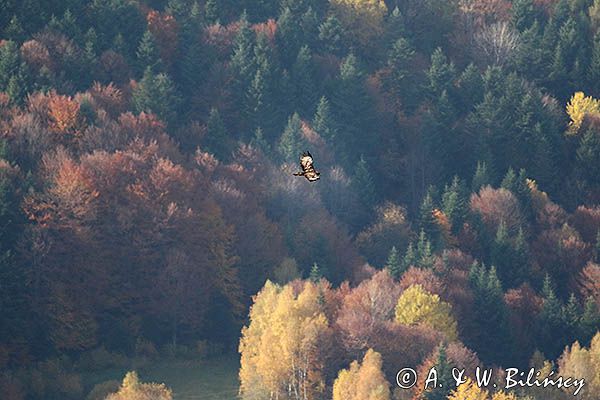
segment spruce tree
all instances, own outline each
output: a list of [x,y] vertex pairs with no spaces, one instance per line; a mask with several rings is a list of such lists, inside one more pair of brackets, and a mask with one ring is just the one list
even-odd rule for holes
[[600,325],[600,312],[597,305],[596,301],[592,297],[588,297],[585,302],[583,312],[579,321],[579,326],[578,331],[582,346],[588,346],[592,338],[597,332]]
[[297,160],[299,154],[303,151],[302,146],[302,142],[301,121],[300,116],[295,112],[289,119],[286,127],[279,141],[278,148],[279,155],[284,162],[293,163]]
[[345,53],[346,47],[346,33],[339,20],[334,15],[330,15],[319,27],[319,39],[322,52],[329,53],[339,56]]
[[435,207],[433,197],[434,188],[430,187],[423,198],[419,211],[419,227],[422,232],[423,230],[428,237],[433,239],[437,238],[438,234],[437,223],[433,213]]
[[468,212],[468,198],[465,186],[458,176],[454,176],[451,186],[446,186],[442,198],[442,210],[449,220],[452,226],[453,233],[458,233],[462,227]]
[[396,247],[392,246],[387,259],[386,264],[386,268],[390,274],[394,279],[398,279],[401,277],[403,270],[401,261]]
[[143,73],[148,68],[154,73],[158,73],[162,71],[162,62],[155,41],[151,32],[147,30],[142,37],[141,41],[136,52],[138,70]]
[[156,114],[161,120],[169,124],[175,124],[177,115],[176,112],[180,102],[180,98],[172,81],[168,75],[164,73],[155,74],[149,66],[145,71],[143,77],[133,91],[132,100],[135,110],[139,113],[143,112]]
[[298,53],[302,44],[303,34],[300,24],[300,16],[293,13],[290,7],[285,7],[282,10],[277,20],[277,28],[276,39],[278,46],[281,50],[282,55],[281,59],[284,66],[292,65],[294,58]]
[[227,144],[228,140],[228,135],[226,129],[218,111],[216,108],[212,108],[207,123],[207,129],[205,141],[207,150],[216,156],[219,160],[227,160],[229,147]]
[[366,207],[372,206],[376,201],[377,197],[376,188],[371,174],[365,158],[362,155],[355,167],[352,179],[352,184],[355,189],[358,192],[361,203]]
[[431,57],[431,65],[427,73],[428,83],[427,90],[431,97],[435,98],[441,95],[443,91],[451,92],[457,73],[454,64],[448,61],[441,48],[438,47],[433,53]]
[[419,239],[417,243],[416,252],[416,256],[417,260],[419,266],[425,268],[429,268],[433,267],[434,260],[431,242],[429,240],[425,231],[422,229],[419,235]]
[[300,110],[303,115],[307,115],[311,112],[316,100],[317,91],[312,63],[312,56],[308,46],[303,46],[299,51],[295,62],[292,68],[292,82],[295,88],[294,93],[297,109]]
[[486,161],[478,161],[475,173],[472,182],[471,188],[473,192],[477,193],[482,187],[490,184],[491,182],[487,167]]
[[315,261],[312,266],[310,271],[309,278],[312,282],[318,282],[323,276],[321,271],[317,263]]
[[435,363],[435,367],[437,372],[437,381],[435,387],[426,391],[423,398],[426,400],[446,400],[451,392],[455,384],[452,372],[453,368],[447,357],[447,346],[445,343],[440,346]]
[[26,38],[26,34],[23,28],[17,15],[13,15],[10,20],[9,24],[5,27],[4,34],[7,39],[13,41],[17,43],[22,43]]
[[405,253],[402,263],[402,268],[404,271],[411,267],[412,266],[416,266],[418,262],[417,256],[415,252],[413,243],[411,242],[410,242]]
[[210,24],[214,24],[219,22],[221,18],[221,12],[218,0],[206,0],[204,8],[204,13],[206,22]]
[[542,292],[543,302],[543,306],[538,318],[537,328],[539,328],[538,337],[539,342],[538,347],[548,357],[553,358],[557,357],[568,343],[567,334],[567,329],[565,320],[563,304],[556,296],[550,277],[546,274],[543,284]]
[[319,101],[312,123],[313,129],[330,145],[335,142],[337,131],[336,125],[331,112],[329,102],[325,96],[322,96]]

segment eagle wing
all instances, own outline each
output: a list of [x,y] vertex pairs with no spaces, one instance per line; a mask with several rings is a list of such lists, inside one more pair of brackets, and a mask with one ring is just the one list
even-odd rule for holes
[[300,160],[300,164],[303,172],[306,173],[312,171],[314,171],[312,154],[311,156],[310,152],[306,151],[301,155]]

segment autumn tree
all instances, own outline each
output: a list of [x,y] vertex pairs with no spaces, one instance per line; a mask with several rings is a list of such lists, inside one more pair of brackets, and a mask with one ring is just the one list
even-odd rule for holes
[[250,312],[250,321],[248,326],[244,327],[240,344],[241,362],[240,377],[241,383],[240,392],[242,399],[252,399],[271,396],[289,399],[314,399],[325,388],[320,368],[321,362],[319,343],[327,333],[328,323],[319,300],[319,290],[315,284],[308,282],[297,292],[289,285],[281,287],[268,281],[256,297]]
[[170,400],[173,398],[172,391],[163,384],[149,383],[144,383],[140,382],[138,375],[135,371],[127,373],[124,378],[119,389],[116,393],[110,394],[106,398],[106,400],[157,400]]
[[427,292],[419,285],[413,285],[403,292],[398,301],[395,312],[395,319],[397,323],[405,325],[414,325],[423,324],[443,333],[449,341],[453,341],[457,339],[457,327],[456,322],[452,314],[452,309],[450,304],[440,300],[439,296]]
[[382,366],[381,355],[369,348],[360,364],[357,361],[353,361],[349,368],[340,371],[333,385],[333,400],[369,399],[374,400],[390,400],[390,393],[389,384],[386,380],[381,368]]

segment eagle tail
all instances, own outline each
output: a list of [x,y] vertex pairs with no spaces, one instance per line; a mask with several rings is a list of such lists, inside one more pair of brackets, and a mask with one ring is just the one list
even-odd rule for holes
[[304,174],[304,172],[296,172],[292,174],[295,176],[303,176]]

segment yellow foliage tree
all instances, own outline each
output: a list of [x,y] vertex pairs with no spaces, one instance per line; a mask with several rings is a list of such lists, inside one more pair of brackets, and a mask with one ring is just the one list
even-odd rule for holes
[[349,369],[345,369],[340,371],[333,385],[333,400],[390,400],[390,394],[389,384],[385,379],[382,369],[382,364],[381,355],[369,348],[363,359],[362,366],[356,360],[351,364]]
[[449,341],[453,341],[457,340],[457,324],[452,314],[452,308],[450,304],[441,300],[438,295],[429,293],[420,285],[412,285],[402,293],[398,301],[395,314],[397,322],[404,325],[417,325],[421,324],[426,325],[440,332],[444,333]]
[[384,17],[388,11],[384,0],[331,0],[331,4],[335,13],[346,28],[358,37],[360,42],[364,45],[368,45],[372,39],[382,33]]
[[586,115],[591,114],[600,114],[600,102],[590,96],[585,96],[584,92],[576,92],[571,98],[566,107],[566,111],[571,120],[569,124],[569,134],[576,134],[581,126]]
[[250,311],[250,324],[243,328],[240,344],[241,361],[240,376],[240,395],[243,400],[255,400],[267,398],[311,400],[324,389],[324,380],[320,373],[320,360],[318,342],[328,330],[328,322],[323,312],[317,285],[307,281],[300,293],[296,295],[291,285],[282,287],[268,281],[255,298],[254,303]]
[[500,392],[496,392],[492,397],[492,400],[518,400],[518,398],[512,393],[507,393],[503,391],[498,391]]
[[[582,390],[578,393],[577,397],[584,400],[588,400],[597,399],[600,391],[600,333],[597,333],[592,340],[589,350],[582,346],[576,341],[572,346],[566,348],[559,361],[559,375],[565,377],[572,377],[578,379],[585,379],[585,385]],[[566,389],[569,393],[573,393],[573,388]]]
[[136,371],[127,372],[117,393],[107,395],[106,400],[172,400],[172,392],[164,384],[148,383],[144,383],[140,382]]
[[468,377],[466,382],[460,385],[448,396],[448,400],[487,400],[488,396],[488,392],[485,390],[479,387]]

